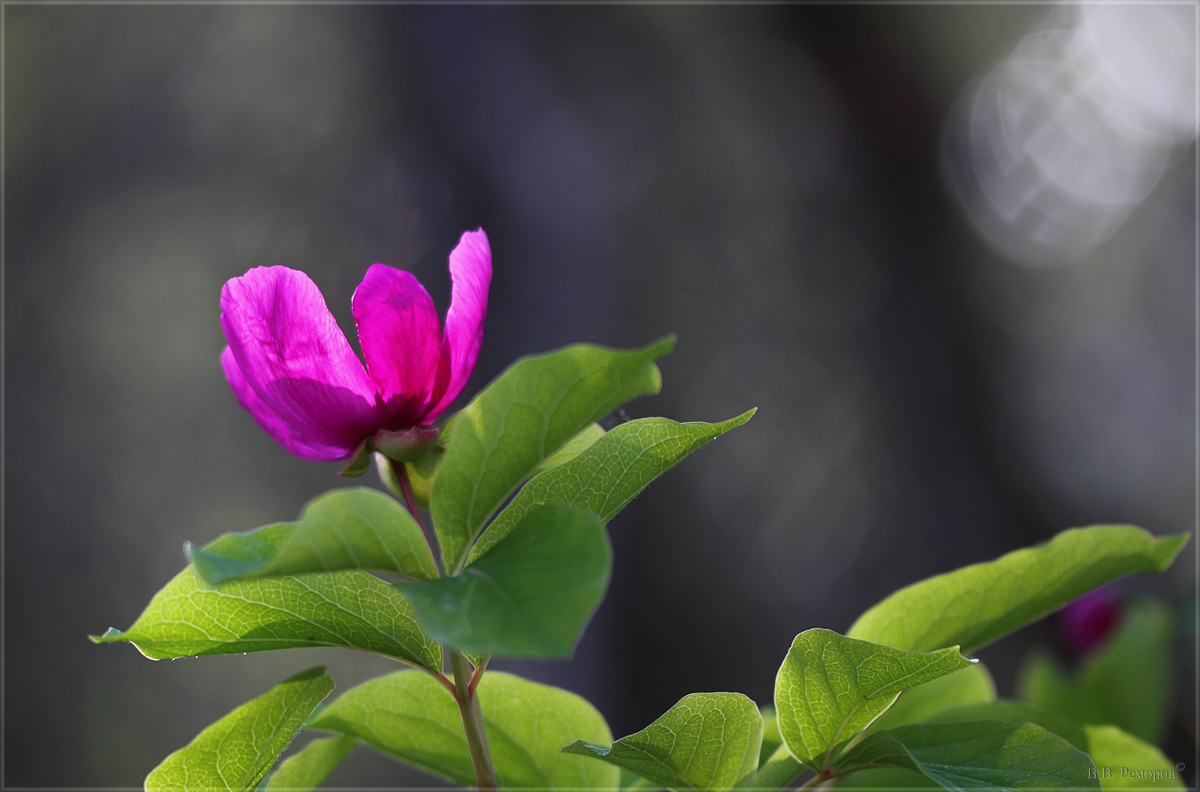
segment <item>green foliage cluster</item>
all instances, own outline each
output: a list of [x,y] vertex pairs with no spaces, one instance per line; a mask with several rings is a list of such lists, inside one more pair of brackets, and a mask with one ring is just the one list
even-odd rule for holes
[[[829,782],[848,788],[940,787],[950,790],[1183,789],[1177,773],[1158,747],[1168,702],[1167,619],[1161,609],[1146,607],[1132,614],[1120,635],[1073,679],[1046,656],[1032,657],[1022,675],[1020,701],[999,701],[987,669],[966,655],[1123,574],[1165,570],[1187,541],[1187,535],[1158,539],[1133,527],[1107,526],[1068,530],[1047,543],[913,584],[872,607],[843,635],[817,628],[797,634],[778,671],[773,706],[761,708],[740,693],[696,693],[685,697],[645,729],[614,741],[602,715],[584,699],[559,689],[486,669],[491,656],[568,658],[606,592],[613,559],[605,524],[651,482],[697,449],[750,419],[754,410],[716,425],[646,417],[604,430],[595,422],[629,399],[659,391],[661,380],[655,361],[672,349],[672,338],[629,352],[582,345],[518,361],[444,424],[438,446],[410,463],[378,459],[385,484],[430,510],[433,531],[427,536],[420,512],[381,492],[361,487],[333,490],[313,500],[296,522],[273,524],[187,549],[192,563],[162,589],[128,631],[108,630],[97,642],[128,642],[153,659],[333,645],[381,654],[412,668],[358,685],[316,712],[334,685],[321,667],[296,675],[216,722],[149,773],[146,790],[312,790],[359,744],[463,786],[485,785],[480,762],[485,763],[499,788],[553,790],[671,789],[678,792],[810,788]],[[268,774],[289,743],[300,731],[333,733],[313,740]],[[474,666],[470,678],[447,674],[446,656]],[[1134,768],[1136,775],[1106,775],[1101,768]],[[390,584],[371,572],[401,577]]]

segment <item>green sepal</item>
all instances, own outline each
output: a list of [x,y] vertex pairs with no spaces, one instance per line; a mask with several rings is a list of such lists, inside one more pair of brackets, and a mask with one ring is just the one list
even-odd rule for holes
[[372,449],[398,462],[406,462],[413,461],[431,452],[438,445],[440,430],[433,426],[415,426],[399,431],[380,430],[369,440]]
[[444,456],[444,450],[436,450],[420,457],[416,460],[404,463],[411,487],[418,506],[425,509],[429,509],[432,488]]
[[338,476],[349,477],[357,477],[362,475],[366,472],[370,465],[372,450],[370,441],[367,438],[360,443],[354,455],[348,462],[344,469],[339,472]]

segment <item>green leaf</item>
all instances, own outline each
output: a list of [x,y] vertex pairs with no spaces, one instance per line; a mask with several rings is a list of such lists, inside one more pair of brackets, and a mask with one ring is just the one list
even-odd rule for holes
[[513,500],[486,529],[470,552],[468,563],[479,557],[505,536],[533,509],[542,504],[557,503],[585,510],[597,515],[606,523],[648,485],[691,453],[722,434],[748,421],[756,410],[752,410],[723,423],[680,423],[663,418],[650,418],[633,421],[615,427],[572,460],[536,476],[523,487]]
[[748,775],[737,784],[739,790],[760,790],[764,792],[774,792],[787,788],[807,768],[790,754],[786,745],[780,743],[776,749],[761,763],[756,774]]
[[1087,660],[1075,679],[1068,677],[1050,656],[1038,653],[1027,661],[1018,682],[1020,698],[1081,723],[1112,724],[1152,744],[1160,743],[1165,734],[1171,707],[1173,669],[1171,657],[1173,626],[1170,612],[1161,605],[1146,604],[1129,610],[1118,631],[1104,648]]
[[266,787],[267,792],[310,792],[322,784],[359,741],[353,736],[344,735],[339,737],[318,739],[310,743],[300,752],[287,759],[271,777]]
[[609,748],[581,738],[562,749],[564,753],[593,757],[634,772],[653,783],[675,790],[728,790],[757,769],[762,736],[762,718],[754,702],[738,693],[699,693],[686,696],[658,719],[641,731],[618,740]]
[[1125,789],[1158,790],[1183,790],[1184,786],[1176,767],[1158,748],[1144,742],[1114,726],[1102,725],[1089,725],[1084,727],[1087,741],[1087,750],[1096,764],[1102,788],[1107,791]]
[[849,636],[918,652],[958,644],[968,653],[1061,607],[1082,594],[1109,581],[1130,573],[1166,570],[1188,540],[1187,534],[1157,539],[1141,529],[1125,526],[1102,526],[1064,531],[1045,544],[1012,552],[993,562],[969,566],[901,589],[860,616],[848,632]]
[[1093,763],[1088,756],[1063,739],[1032,723],[1017,724],[992,720],[916,724],[878,732],[844,754],[833,767],[836,772],[844,772],[856,767],[894,767],[923,773],[946,789],[957,791],[978,789],[1031,790],[1100,790]]
[[[996,699],[995,685],[989,672],[983,664],[978,662],[960,670],[910,689],[903,692],[892,706],[870,725],[869,732],[930,720],[937,714],[952,707],[963,705],[990,702]],[[961,719],[977,719],[973,717]]]
[[136,622],[125,632],[110,628],[103,636],[91,638],[96,643],[131,642],[149,659],[243,653],[286,648],[338,646],[372,652],[418,666],[441,670],[442,647],[420,629],[411,606],[401,593],[378,578],[361,571],[318,573],[227,582],[213,588],[190,565],[158,592]]
[[931,722],[942,722],[990,719],[1018,723],[1033,723],[1062,738],[1081,750],[1087,751],[1087,743],[1084,725],[1022,702],[1002,699],[984,703],[966,704],[946,709],[930,717]]
[[333,679],[324,673],[324,667],[316,667],[289,678],[267,693],[239,707],[205,729],[187,746],[171,754],[147,776],[144,783],[146,792],[172,791],[205,792],[253,790],[300,729],[306,719],[334,687]]
[[461,572],[443,579],[394,584],[408,596],[421,624],[429,634],[455,648],[478,654],[556,658],[569,657],[607,588],[611,567],[611,550],[605,529],[597,516],[561,505],[546,505],[530,513],[506,538]]
[[[584,699],[567,691],[532,682],[501,672],[490,671],[481,678],[477,690],[498,782],[501,788],[574,789],[614,789],[620,776],[616,768],[558,752],[562,745],[579,738],[605,743],[612,739],[603,717]],[[463,786],[475,786],[475,778],[456,701],[439,683],[424,673],[405,671],[370,681],[347,692],[314,719],[309,728],[333,731],[356,736],[383,753]]]
[[1099,780],[1103,789],[1147,788],[1181,790],[1182,785],[1174,766],[1158,749],[1113,726],[1085,725],[1026,703],[1008,700],[955,707],[936,714],[935,721],[955,721],[989,719],[1019,723],[1033,723],[1066,740],[1075,747],[1090,755],[1099,772]]
[[348,569],[369,569],[400,574],[415,579],[437,578],[438,571],[422,531],[404,507],[387,495],[372,489],[360,487],[329,491],[309,502],[297,522],[268,525],[250,532],[225,534],[203,549],[185,545],[197,570],[210,583],[215,585],[227,580]]
[[775,701],[780,731],[792,755],[817,771],[825,768],[844,746],[891,705],[901,691],[948,674],[971,664],[955,647],[927,653],[908,652],[842,636],[829,630],[811,629],[796,637],[777,675],[775,689]]
[[555,452],[540,463],[531,474],[534,476],[570,461],[586,450],[597,440],[605,434],[605,430],[597,423],[591,423],[569,440]]
[[760,752],[759,765],[765,764],[775,752],[783,743],[783,739],[779,729],[777,713],[773,706],[760,707],[760,714],[763,720],[763,738]]
[[667,338],[641,349],[623,352],[589,345],[570,346],[556,352],[520,359],[481,392],[458,414],[433,486],[432,515],[447,570],[458,570],[465,558],[469,547],[490,516],[537,466],[588,425],[630,399],[659,391],[662,379],[653,361],[671,351],[675,339]]

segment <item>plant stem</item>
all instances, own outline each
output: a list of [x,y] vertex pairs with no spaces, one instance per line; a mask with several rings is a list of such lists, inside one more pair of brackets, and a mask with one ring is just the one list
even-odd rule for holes
[[479,665],[475,669],[469,683],[469,691],[473,693],[485,671],[491,656],[485,654],[480,661]]
[[421,529],[439,571],[439,576],[445,576],[445,571],[443,567],[439,550],[423,521],[415,497],[407,471],[405,463],[388,460],[399,485],[406,507]]
[[496,780],[477,696],[470,689],[470,676],[467,669],[467,663],[461,651],[450,649],[449,654],[455,681],[456,697],[478,786],[480,792],[495,792],[497,788]]
[[796,792],[809,792],[822,784],[840,776],[826,769],[816,775],[803,785],[797,788]]
[[[441,674],[434,674],[454,696],[458,706],[478,787],[480,792],[497,792],[497,785],[483,718],[475,688],[486,667],[485,659],[472,675],[468,672],[466,659],[460,650],[448,649],[454,680],[453,685]],[[422,531],[437,564],[439,576],[444,577],[445,573],[437,547],[421,516],[404,463],[388,459],[388,463],[402,493],[406,507]]]

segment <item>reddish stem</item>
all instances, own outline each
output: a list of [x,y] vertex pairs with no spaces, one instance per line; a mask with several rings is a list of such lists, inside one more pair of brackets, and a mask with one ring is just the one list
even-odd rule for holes
[[457,689],[453,682],[442,673],[428,668],[422,667],[422,669],[429,673],[432,677],[440,683],[449,691],[451,695],[457,697]]
[[474,694],[479,681],[483,675],[490,659],[490,656],[485,656],[481,661],[479,665],[475,667],[474,671],[468,685],[468,689],[469,693]]
[[390,464],[398,482],[405,502],[406,507],[417,523],[421,530],[437,565],[440,577],[445,575],[438,550],[434,541],[422,518],[408,474],[405,463],[388,460]]

